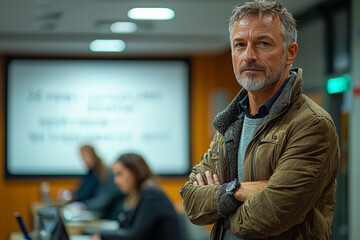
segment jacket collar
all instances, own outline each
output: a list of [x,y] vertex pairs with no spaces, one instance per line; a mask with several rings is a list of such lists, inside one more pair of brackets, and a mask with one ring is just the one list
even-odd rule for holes
[[[301,94],[302,92],[301,88],[302,82],[302,68],[295,68],[290,71],[290,78],[277,100],[274,103],[270,111],[269,115],[271,116],[276,114],[284,110],[287,106],[291,104],[293,98]],[[230,125],[232,123],[238,119],[239,115],[238,107],[237,106],[239,101],[241,101],[247,95],[247,91],[243,88],[238,94],[226,108],[221,112],[217,114],[213,122],[214,128],[224,135],[225,132]]]

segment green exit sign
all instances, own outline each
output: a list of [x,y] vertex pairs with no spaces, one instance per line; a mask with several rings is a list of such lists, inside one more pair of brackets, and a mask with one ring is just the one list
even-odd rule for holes
[[350,89],[352,80],[350,75],[344,75],[339,77],[328,79],[327,84],[327,92],[330,94],[340,93],[348,91]]

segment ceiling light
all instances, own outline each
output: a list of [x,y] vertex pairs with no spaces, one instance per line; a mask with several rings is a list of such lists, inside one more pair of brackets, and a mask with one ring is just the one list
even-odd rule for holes
[[172,9],[168,8],[134,8],[128,11],[128,17],[132,19],[139,20],[170,20],[174,18],[175,14],[175,13]]
[[96,52],[120,52],[124,51],[125,47],[126,46],[124,41],[120,40],[114,40],[102,39],[98,39],[93,41],[92,41],[89,46],[91,51]]
[[131,22],[114,22],[116,23],[112,23],[110,27],[111,31],[115,33],[132,33],[136,31],[137,29],[137,25],[135,23]]

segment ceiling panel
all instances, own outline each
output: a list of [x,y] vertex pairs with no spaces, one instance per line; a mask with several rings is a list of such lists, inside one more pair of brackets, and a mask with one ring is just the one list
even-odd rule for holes
[[[51,54],[85,54],[93,55],[88,48],[89,43],[96,38],[121,39],[126,42],[127,48],[122,54],[127,55],[138,54],[142,51],[146,54],[190,54],[221,51],[228,49],[228,20],[234,7],[240,1],[226,0],[164,0],[160,1],[122,0],[63,0],[59,1],[53,0],[0,0],[0,53],[17,54],[25,53],[34,54],[41,52]],[[113,21],[128,21],[127,12],[134,7],[169,7],[175,11],[175,18],[169,21],[132,21],[139,25],[138,31],[131,34],[114,34],[108,28]],[[308,8],[325,0],[283,0],[289,11],[295,13]]]

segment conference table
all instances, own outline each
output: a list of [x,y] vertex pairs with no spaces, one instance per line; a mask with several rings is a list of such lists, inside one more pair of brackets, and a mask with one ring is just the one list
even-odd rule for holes
[[[116,220],[102,219],[98,219],[94,213],[90,211],[84,210],[79,210],[74,203],[72,206],[71,204],[60,209],[61,217],[68,235],[70,236],[91,235],[103,231],[107,231],[114,230],[118,229],[119,225]],[[33,216],[35,226],[37,225],[35,222],[37,218],[38,211],[42,208],[46,206],[40,202],[35,202],[30,205],[31,213]],[[22,232],[11,232],[8,240],[23,240],[24,236]],[[34,230],[32,235],[36,235],[36,228]]]

